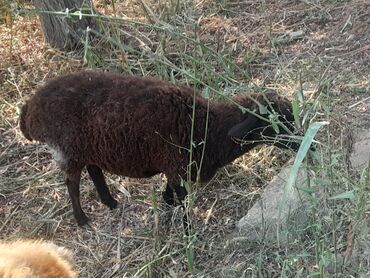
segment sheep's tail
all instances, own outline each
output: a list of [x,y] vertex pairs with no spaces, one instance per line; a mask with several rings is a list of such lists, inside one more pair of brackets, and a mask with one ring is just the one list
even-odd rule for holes
[[28,102],[26,102],[21,109],[20,119],[19,123],[20,129],[23,134],[28,140],[32,141],[33,139],[30,134],[28,129],[27,128],[26,123],[28,107]]

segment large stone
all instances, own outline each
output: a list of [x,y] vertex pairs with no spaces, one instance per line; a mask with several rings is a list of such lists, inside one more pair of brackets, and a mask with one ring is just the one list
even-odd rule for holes
[[305,171],[301,170],[299,172],[296,182],[297,187],[295,187],[290,190],[285,189],[291,168],[291,165],[285,168],[269,183],[261,197],[248,212],[249,213],[240,220],[237,226],[240,234],[244,239],[253,241],[258,240],[268,240],[274,238],[285,241],[288,224],[294,222],[296,230],[305,223],[306,218],[299,208],[304,208],[304,195],[300,194],[297,188],[307,187],[307,176]]
[[[237,226],[238,230],[238,236],[232,241],[245,240],[249,241],[264,240],[270,240],[283,242],[287,239],[287,235],[294,233],[305,227],[307,219],[304,209],[309,203],[306,201],[307,195],[296,188],[307,188],[307,176],[306,171],[301,170],[297,178],[295,187],[290,190],[285,190],[290,171],[291,164],[282,170],[267,186],[261,197],[248,212],[239,222]],[[370,152],[370,130],[360,130],[355,132],[353,148],[350,158],[353,169],[358,170],[364,169],[368,163]],[[315,179],[311,178],[309,182],[313,183]]]
[[357,132],[356,132],[354,137],[354,144],[352,152],[350,157],[351,165],[354,169],[359,170],[360,170],[367,166],[370,154],[370,130],[361,130]]

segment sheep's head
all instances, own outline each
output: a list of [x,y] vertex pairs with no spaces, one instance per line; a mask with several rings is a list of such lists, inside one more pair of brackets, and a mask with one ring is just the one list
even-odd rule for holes
[[255,113],[245,112],[242,117],[242,121],[231,128],[228,133],[229,136],[246,143],[250,142],[255,143],[263,143],[272,144],[282,148],[290,148],[294,150],[298,150],[300,143],[293,139],[294,135],[299,134],[294,125],[294,117],[292,111],[291,102],[285,98],[272,91],[270,91],[263,94],[250,94],[246,96],[237,97],[235,100],[242,106]]

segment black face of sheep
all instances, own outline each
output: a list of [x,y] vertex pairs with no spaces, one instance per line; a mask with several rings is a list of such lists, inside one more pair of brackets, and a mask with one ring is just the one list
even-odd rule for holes
[[[259,144],[266,143],[296,149],[299,144],[291,142],[286,144],[280,136],[289,133],[280,127],[279,134],[270,122],[260,118],[269,117],[267,113],[262,113],[251,97],[265,107],[271,106],[276,113],[274,117],[281,120],[289,130],[293,130],[293,119],[289,101],[273,93],[259,94],[251,93],[247,96],[234,98],[233,101],[257,113],[258,117],[241,111],[235,103],[225,102],[211,102],[194,93],[192,87],[178,86],[155,79],[107,73],[86,71],[65,75],[50,81],[36,92],[22,108],[20,119],[20,129],[27,139],[43,142],[53,149],[57,163],[66,176],[66,183],[71,200],[74,215],[79,225],[85,225],[89,220],[81,208],[79,191],[81,173],[85,167],[96,188],[102,202],[113,210],[117,205],[117,201],[112,197],[105,181],[103,170],[113,174],[137,178],[145,178],[164,172],[168,181],[163,197],[167,204],[174,204],[174,191],[181,204],[188,192],[181,184],[181,180],[197,180],[197,166],[202,165],[199,175],[201,183],[209,181],[220,167],[224,166]],[[193,161],[189,161],[189,144],[194,145],[192,157]],[[245,141],[242,146],[233,139]],[[188,176],[189,164],[194,168]]]
[[[272,144],[280,148],[286,149],[290,149],[297,151],[301,144],[293,139],[294,135],[300,134],[300,131],[297,130],[294,125],[294,118],[289,100],[279,96],[277,93],[271,91],[264,94],[256,95],[254,100],[264,109],[268,109],[263,114],[258,111],[253,111],[256,115],[249,112],[244,113],[244,119],[241,123],[236,125],[229,130],[228,135],[238,140],[243,144],[258,143]],[[250,96],[245,96],[238,99],[241,106],[246,103],[250,106]]]

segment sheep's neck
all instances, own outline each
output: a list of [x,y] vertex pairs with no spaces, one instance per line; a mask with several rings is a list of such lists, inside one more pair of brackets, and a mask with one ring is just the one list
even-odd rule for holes
[[218,163],[217,167],[221,167],[226,165],[242,155],[257,145],[257,143],[243,144],[242,145],[238,143],[228,136],[228,133],[230,129],[241,121],[243,117],[241,110],[235,105],[229,104],[222,104],[218,104],[215,110],[217,111],[216,118],[217,116],[216,124],[211,127],[216,131],[210,131],[214,134],[216,134],[212,143],[216,147],[212,148],[215,150],[219,150],[217,159]]
[[[203,157],[202,153],[203,149],[201,148],[196,148],[197,150],[193,156],[197,163],[193,165],[199,166],[201,161],[201,167],[200,178],[203,183],[210,180],[219,168],[228,164],[245,153],[252,148],[257,145],[257,143],[245,144],[241,145],[228,136],[229,130],[235,125],[240,123],[243,118],[243,115],[240,109],[235,105],[223,103],[216,104],[211,104],[209,117],[202,115],[203,120],[208,118],[208,129],[206,141],[206,150]],[[199,169],[199,167],[191,172],[195,174]],[[195,179],[195,175],[191,178]]]

